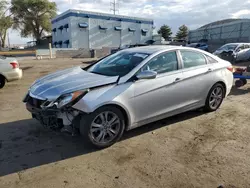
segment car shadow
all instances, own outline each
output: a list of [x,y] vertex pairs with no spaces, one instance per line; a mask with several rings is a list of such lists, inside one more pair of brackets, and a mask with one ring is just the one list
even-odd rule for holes
[[23,70],[27,70],[33,68],[35,66],[27,66],[21,67],[23,66],[19,67]]
[[234,86],[233,86],[229,95],[229,96],[234,95],[232,96],[243,95],[250,93],[250,88],[238,88]]
[[[86,154],[99,151],[88,146],[83,143],[81,137],[79,136],[72,137],[71,135],[66,135],[61,133],[48,130],[43,127],[34,119],[29,119],[0,124],[0,177],[6,175],[27,169],[43,165]],[[192,111],[149,124],[127,132],[126,131],[121,140],[125,140],[160,128],[166,126],[202,115],[204,113],[197,111]]]
[[201,110],[194,110],[196,111],[191,111],[177,115],[167,118],[142,126],[132,130],[125,132],[121,140],[124,140],[150,132],[154,131],[163,127],[169,126],[169,125],[177,123],[190,119],[206,114]]

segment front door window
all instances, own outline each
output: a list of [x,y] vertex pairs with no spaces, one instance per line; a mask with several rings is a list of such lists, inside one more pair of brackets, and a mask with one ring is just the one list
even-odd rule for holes
[[154,58],[147,64],[141,69],[144,70],[151,70],[157,72],[159,74],[160,74],[173,71],[178,70],[178,63],[177,56],[175,51],[171,52],[170,52],[159,55]]

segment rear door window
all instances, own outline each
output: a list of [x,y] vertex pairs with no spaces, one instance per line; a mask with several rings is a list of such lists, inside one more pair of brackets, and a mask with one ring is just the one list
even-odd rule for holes
[[200,66],[205,65],[207,64],[206,60],[203,54],[197,52],[189,51],[180,51],[183,62],[183,64],[184,68],[188,68]]

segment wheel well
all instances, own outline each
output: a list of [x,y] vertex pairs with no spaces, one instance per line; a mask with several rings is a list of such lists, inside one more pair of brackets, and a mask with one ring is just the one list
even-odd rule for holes
[[122,113],[124,117],[125,123],[125,130],[128,128],[129,124],[129,118],[127,113],[125,109],[122,107],[116,104],[109,104],[102,106],[99,108],[104,107],[110,106],[109,107],[111,106],[119,109]]
[[226,84],[224,82],[221,81],[216,83],[217,84],[221,84],[223,87],[225,92],[224,93],[224,97],[225,97],[227,89]]
[[0,78],[5,78],[3,79],[7,80],[6,77],[1,74],[0,73]]

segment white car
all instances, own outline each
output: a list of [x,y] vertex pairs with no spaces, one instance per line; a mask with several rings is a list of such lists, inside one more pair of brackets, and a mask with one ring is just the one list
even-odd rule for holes
[[223,59],[228,60],[234,63],[235,62],[245,61],[249,61],[250,59],[250,43],[229,43],[224,45],[215,51],[213,54],[217,56],[222,58]]
[[33,117],[40,121],[43,125],[54,130],[62,130],[73,131],[79,130],[86,142],[100,148],[107,147],[115,143],[122,135],[124,130],[128,130],[171,116],[191,110],[203,107],[206,111],[214,111],[219,108],[223,100],[229,93],[232,87],[233,83],[232,65],[228,62],[221,59],[207,52],[193,48],[173,46],[145,46],[147,47],[131,48],[120,51],[102,59],[94,64],[84,68],[78,67],[68,69],[51,74],[39,79],[33,83],[23,101]]
[[4,87],[7,80],[8,82],[12,81],[17,80],[22,78],[22,71],[19,67],[19,65],[18,61],[14,58],[9,58],[2,56],[0,56],[0,89]]

